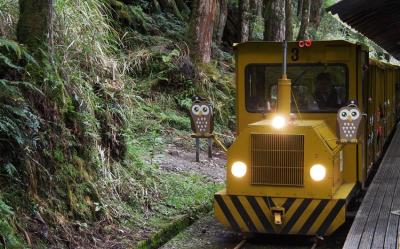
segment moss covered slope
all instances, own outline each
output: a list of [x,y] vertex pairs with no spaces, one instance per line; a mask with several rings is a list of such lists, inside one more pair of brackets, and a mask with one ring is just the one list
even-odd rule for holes
[[55,7],[54,44],[50,54],[44,51],[40,61],[35,61],[24,48],[14,42],[18,7],[16,1],[0,0],[0,16],[0,30],[4,36],[0,40],[0,184],[0,247],[69,248],[73,247],[126,248],[160,229],[180,215],[202,205],[209,205],[212,195],[220,186],[197,174],[165,172],[156,165],[144,160],[174,141],[176,137],[186,137],[190,131],[190,124],[186,114],[192,95],[201,94],[214,103],[217,111],[217,130],[221,132],[233,127],[233,102],[234,90],[231,83],[231,57],[215,47],[215,58],[219,61],[206,65],[196,65],[190,58],[190,53],[185,42],[186,18],[150,10],[146,0],[128,4],[118,1],[86,0],[58,0]]

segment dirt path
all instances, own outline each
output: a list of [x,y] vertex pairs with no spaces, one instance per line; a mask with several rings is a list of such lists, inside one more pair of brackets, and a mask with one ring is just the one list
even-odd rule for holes
[[195,152],[186,150],[173,144],[169,144],[162,154],[158,154],[153,157],[153,162],[160,166],[161,169],[168,171],[173,171],[179,173],[187,172],[194,173],[198,173],[207,177],[210,181],[218,183],[223,183],[225,180],[225,171],[226,157],[225,153],[215,149],[213,152],[213,158],[209,159],[206,152],[202,151],[200,155],[200,162],[195,162]]

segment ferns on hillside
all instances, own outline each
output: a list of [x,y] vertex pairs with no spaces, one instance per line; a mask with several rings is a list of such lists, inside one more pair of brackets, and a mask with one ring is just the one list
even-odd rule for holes
[[21,150],[29,150],[35,143],[34,134],[38,131],[39,125],[38,117],[32,112],[24,97],[24,92],[40,92],[38,89],[28,82],[17,80],[19,74],[24,69],[15,62],[23,60],[29,63],[35,63],[34,59],[29,54],[25,49],[20,46],[15,42],[1,38],[0,39],[0,125],[0,172],[8,175],[15,171],[13,168],[14,159]]

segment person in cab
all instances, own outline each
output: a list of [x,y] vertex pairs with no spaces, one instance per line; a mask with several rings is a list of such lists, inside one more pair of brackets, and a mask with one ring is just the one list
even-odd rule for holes
[[319,74],[318,75],[316,79],[316,87],[314,95],[315,96],[315,100],[320,110],[324,110],[329,109],[338,108],[338,95],[336,90],[333,84],[332,85],[331,77],[329,73],[324,72]]

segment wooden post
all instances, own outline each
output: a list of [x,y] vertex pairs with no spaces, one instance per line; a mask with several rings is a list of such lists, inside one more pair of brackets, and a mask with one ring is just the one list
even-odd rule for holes
[[200,138],[198,137],[195,138],[196,142],[196,162],[199,162],[200,161],[199,157],[200,151]]
[[210,158],[211,160],[212,156],[212,137],[209,137],[208,140],[208,158]]

